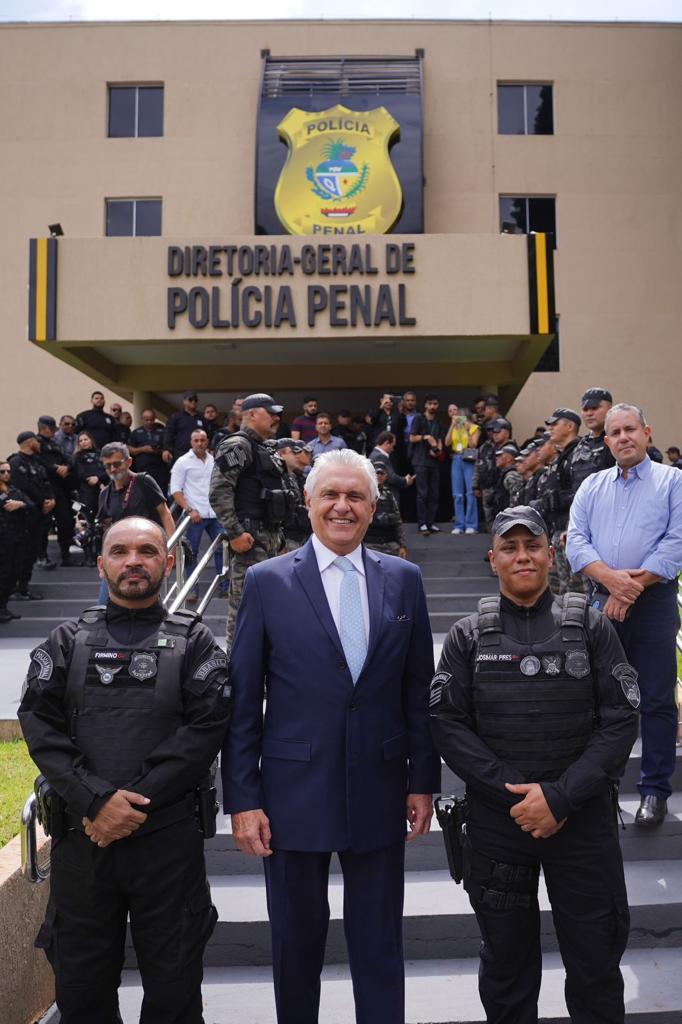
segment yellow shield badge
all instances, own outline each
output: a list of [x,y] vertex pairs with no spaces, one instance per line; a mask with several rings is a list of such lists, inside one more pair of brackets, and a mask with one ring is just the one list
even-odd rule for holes
[[340,105],[321,112],[309,112],[293,108],[278,125],[278,131],[289,147],[288,157],[277,184],[274,199],[277,214],[288,233],[298,235],[323,234],[382,234],[390,231],[400,215],[402,204],[402,190],[388,152],[391,141],[399,135],[400,126],[384,107],[362,112],[352,111]]

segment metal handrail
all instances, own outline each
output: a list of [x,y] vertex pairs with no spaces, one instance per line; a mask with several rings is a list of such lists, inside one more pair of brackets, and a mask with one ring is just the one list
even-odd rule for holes
[[34,792],[27,799],[22,810],[21,821],[21,866],[23,875],[31,882],[40,883],[46,880],[50,874],[50,862],[49,857],[42,867],[39,861],[38,854],[38,845],[36,828],[37,818],[37,802]]
[[180,543],[191,522],[191,517],[184,511],[175,530],[167,541],[167,553],[175,553],[175,582],[168,587],[163,602],[165,607],[172,599],[174,594],[180,590],[184,582],[185,564],[185,553],[183,545]]
[[[195,587],[203,570],[219,545],[223,543],[226,535],[222,532],[213,540],[187,580],[179,590],[169,607],[169,612],[172,614],[182,607],[187,597]],[[211,596],[220,578],[217,574],[208,590]],[[200,607],[202,612],[207,603],[205,596]],[[224,559],[223,576],[225,573],[225,561]]]

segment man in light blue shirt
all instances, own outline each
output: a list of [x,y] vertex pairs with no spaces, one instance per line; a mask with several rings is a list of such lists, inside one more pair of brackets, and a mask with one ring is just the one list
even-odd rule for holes
[[343,438],[332,434],[332,426],[331,417],[326,413],[322,413],[317,414],[316,423],[317,436],[309,443],[312,454],[313,463],[318,456],[334,450],[345,449],[347,446]]
[[677,602],[677,576],[682,569],[682,475],[673,467],[652,462],[645,452],[652,433],[640,408],[622,403],[611,408],[606,419],[606,442],[616,460],[616,466],[589,476],[578,489],[571,510],[566,549],[573,570],[590,577],[593,602],[613,621],[629,661],[639,672],[642,749],[640,789],[641,801],[634,823],[645,828],[659,825],[665,817],[675,763],[677,712],[674,696],[676,677],[675,637],[680,623]]

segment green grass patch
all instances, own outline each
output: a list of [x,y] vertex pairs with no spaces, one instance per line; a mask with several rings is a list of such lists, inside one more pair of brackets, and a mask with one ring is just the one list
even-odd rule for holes
[[0,742],[0,848],[19,833],[21,812],[26,799],[33,789],[34,780],[38,772],[28,753],[26,743],[22,740]]

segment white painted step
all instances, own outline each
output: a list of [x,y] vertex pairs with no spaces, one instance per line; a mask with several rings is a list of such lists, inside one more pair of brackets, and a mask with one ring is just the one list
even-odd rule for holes
[[[406,873],[404,917],[473,914],[468,897],[462,885],[455,885],[447,871],[415,871]],[[638,861],[626,863],[625,870],[630,907],[682,904],[682,859],[666,861]],[[212,897],[219,914],[219,920],[225,922],[255,922],[267,920],[265,885],[262,875],[220,875],[210,877]],[[331,920],[341,920],[343,911],[343,879],[341,875],[330,874],[329,899]],[[541,876],[539,888],[540,910],[550,910],[544,880]]]
[[[422,961],[407,962],[406,1007],[406,1024],[482,1021],[484,1016],[478,995],[478,959]],[[270,969],[265,967],[253,968],[212,968],[205,971],[203,991],[205,1024],[274,1024],[275,1013]],[[626,952],[622,963],[625,986],[626,1012],[655,1013],[682,1014],[682,981],[680,949],[640,949]],[[352,992],[348,969],[343,964],[325,968],[323,975],[320,1024],[354,1024]],[[541,1017],[568,1017],[563,994],[564,972],[558,953],[544,956],[543,981],[539,1005]],[[124,1024],[137,1024],[142,995],[137,972],[126,971],[120,995],[121,1012]],[[56,1016],[48,1016],[43,1024],[56,1024]]]

